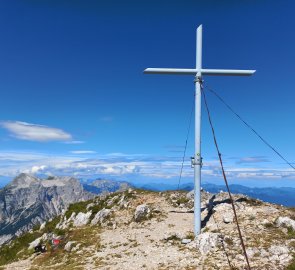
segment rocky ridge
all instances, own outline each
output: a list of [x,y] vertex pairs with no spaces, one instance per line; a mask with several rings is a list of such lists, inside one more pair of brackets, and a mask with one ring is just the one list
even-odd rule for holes
[[[17,262],[6,264],[11,260],[4,250],[0,250],[1,254],[5,259],[0,259],[0,263],[5,265],[2,269],[129,269],[246,269],[246,266],[232,213],[231,206],[226,193],[211,194],[206,192],[202,192],[202,232],[196,239],[193,234],[193,194],[182,192],[165,192],[161,193],[138,190],[129,190],[70,205],[69,209],[60,216],[42,226],[39,230],[29,233],[22,246],[13,242],[5,249],[15,252]],[[267,203],[241,195],[234,195],[236,208],[252,269],[294,269],[295,237],[295,231],[293,226],[295,221],[295,210],[289,208]],[[46,253],[38,255],[33,253],[32,247],[38,243],[45,243],[48,249]],[[57,245],[52,244],[53,239],[60,239]]]
[[104,179],[98,179],[87,183],[83,184],[84,189],[87,191],[97,194],[107,194],[112,192],[123,191],[127,190],[128,188],[132,188],[132,185],[131,187],[130,183],[123,181],[115,181]]
[[77,202],[83,200],[87,200],[95,196],[91,193],[85,192],[82,186],[78,180],[72,177],[52,177],[49,179],[43,179],[43,180],[31,175],[22,173],[18,176],[9,184],[7,186],[0,190],[0,245],[8,241],[16,235],[16,237],[31,229],[35,226],[60,214],[67,208],[70,203]]

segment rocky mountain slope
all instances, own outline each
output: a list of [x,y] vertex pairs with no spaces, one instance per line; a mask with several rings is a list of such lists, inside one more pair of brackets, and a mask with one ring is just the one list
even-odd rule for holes
[[[165,192],[161,193],[138,190],[128,190],[83,202],[72,204],[65,213],[44,225],[39,229],[26,234],[0,249],[0,263],[3,269],[117,269],[125,270],[144,269],[247,269],[227,194],[222,192],[215,195],[206,192],[202,192],[202,233],[195,239],[193,233],[193,194],[182,192]],[[235,203],[250,262],[252,269],[295,269],[295,210],[277,205],[266,203],[241,195],[234,195]],[[47,246],[47,252],[40,254],[33,253],[33,247],[41,243]]]
[[46,179],[42,180],[31,175],[25,174],[20,174],[9,184],[0,190],[0,245],[10,239],[15,235],[19,235],[29,230],[35,225],[39,224],[53,217],[62,213],[68,206],[71,203],[89,199],[94,197],[94,195],[85,191],[80,183],[77,179],[70,177],[51,177],[51,179]]

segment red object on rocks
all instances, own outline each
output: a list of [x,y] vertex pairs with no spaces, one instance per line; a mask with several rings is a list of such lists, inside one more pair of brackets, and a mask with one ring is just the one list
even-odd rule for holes
[[53,239],[52,242],[54,245],[58,245],[60,242],[60,240],[58,239]]

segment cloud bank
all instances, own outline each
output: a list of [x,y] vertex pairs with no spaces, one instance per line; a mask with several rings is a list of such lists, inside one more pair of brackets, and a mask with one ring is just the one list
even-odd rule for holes
[[[102,177],[125,180],[132,180],[141,181],[141,179],[148,179],[174,181],[178,179],[180,172],[182,158],[174,156],[154,156],[138,154],[131,155],[119,153],[113,153],[93,156],[90,152],[88,156],[82,149],[82,153],[73,155],[67,154],[58,156],[39,153],[3,152],[0,151],[0,176],[14,177],[22,172],[35,174],[50,175],[72,175],[81,178],[88,179],[98,177]],[[286,179],[295,180],[295,174],[294,170],[285,166],[281,167],[268,167],[258,168],[253,166],[249,167],[245,167],[239,166],[229,159],[225,161],[225,170],[228,178],[234,180],[282,180]],[[202,175],[203,180],[209,180],[220,179],[222,177],[218,160],[211,159],[203,162]],[[182,175],[184,179],[193,179],[194,174],[190,162],[189,157],[185,161]]]
[[0,124],[1,127],[9,131],[11,136],[17,138],[17,139],[33,141],[41,142],[58,141],[71,141],[72,139],[72,135],[60,129],[46,126],[42,125],[33,124],[25,122],[17,121],[2,121]]

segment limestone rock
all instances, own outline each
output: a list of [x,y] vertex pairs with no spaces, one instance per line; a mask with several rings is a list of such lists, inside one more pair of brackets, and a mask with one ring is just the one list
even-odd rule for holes
[[65,250],[69,252],[72,250],[73,246],[74,243],[75,245],[76,241],[70,241],[68,242],[67,243],[64,248],[64,250]]
[[33,249],[43,241],[47,240],[48,239],[48,235],[45,233],[40,237],[39,237],[30,243],[28,249]]
[[194,190],[192,190],[186,194],[186,198],[190,200],[194,200]]
[[45,228],[46,224],[46,222],[43,222],[40,226],[39,230],[41,231]]
[[105,209],[105,208],[101,210],[95,215],[96,216],[92,219],[91,224],[91,225],[95,225],[99,223],[100,224],[104,222],[106,218],[110,216],[111,210],[109,209]]
[[196,238],[197,246],[199,250],[202,254],[206,254],[210,252],[212,249],[216,248],[219,243],[221,243],[221,235],[217,233],[214,233],[206,232],[201,234]]
[[136,222],[139,222],[145,219],[149,216],[150,212],[150,208],[147,205],[143,204],[142,205],[138,205],[135,211],[134,218]]
[[191,242],[193,240],[189,239],[182,239],[181,242],[183,244],[187,244]]
[[67,216],[64,216],[62,221],[61,221],[56,225],[56,229],[67,229],[72,221],[74,221],[76,214],[74,211],[69,218],[68,220],[66,217]]
[[3,234],[5,235],[0,235],[0,246],[5,243],[12,239],[13,237],[13,235],[11,234]]
[[227,214],[226,212],[223,216],[223,222],[227,224],[230,223],[232,223],[234,219],[233,214],[229,212]]
[[41,241],[41,237],[40,237],[36,239],[30,243],[28,249],[33,249],[38,245],[39,245]]
[[79,212],[75,219],[74,218],[73,225],[74,227],[78,227],[86,225],[89,221],[89,219],[92,213],[90,210],[89,212],[85,213]]
[[293,229],[294,231],[295,229],[295,221],[292,219],[288,217],[280,217],[276,220],[276,224],[281,227],[289,227]]
[[17,236],[29,231],[35,226],[43,223],[51,218],[61,214],[71,203],[91,199],[95,195],[84,191],[82,184],[78,180],[72,177],[53,177],[49,179],[43,179],[27,174],[23,173],[16,177],[13,181],[0,190],[0,238],[1,236],[0,246],[4,241],[4,239],[10,239],[4,236],[9,234]]
[[271,246],[269,249],[269,252],[273,255],[277,255],[279,256],[283,254],[287,254],[289,253],[289,249],[285,246],[273,246],[275,245]]
[[92,207],[95,205],[94,203],[90,203],[86,206],[86,210],[90,210],[88,209]]

